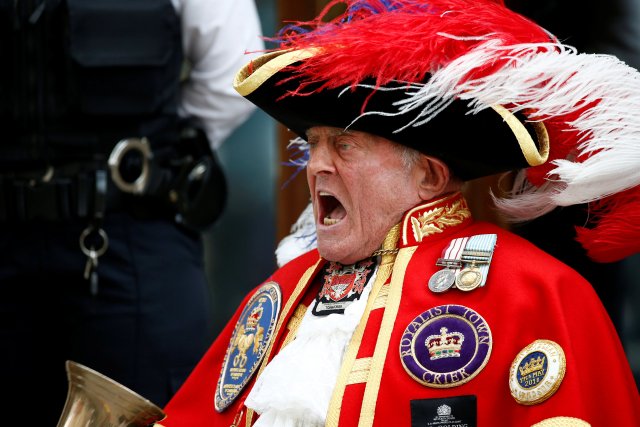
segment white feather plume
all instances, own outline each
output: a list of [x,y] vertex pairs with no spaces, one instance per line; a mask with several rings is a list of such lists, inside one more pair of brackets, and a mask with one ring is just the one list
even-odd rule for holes
[[[570,159],[556,160],[544,186],[536,187],[521,180],[509,200],[503,200],[498,204],[503,211],[519,220],[530,219],[545,213],[556,207],[589,202],[640,185],[640,73],[611,55],[578,54],[575,49],[558,43],[543,43],[502,46],[499,40],[489,40],[434,73],[426,84],[413,84],[408,97],[396,104],[398,114],[419,110],[419,117],[411,122],[411,126],[423,125],[455,99],[469,101],[470,115],[494,105],[510,105],[512,112],[532,108],[539,117],[556,117],[574,113],[589,106],[578,118],[567,124],[577,131],[580,138],[577,154],[590,154],[589,158],[580,162]],[[470,71],[506,61],[506,65],[484,77],[468,79]],[[491,145],[489,134],[487,140],[477,142]]]
[[[412,119],[402,128],[424,125],[456,100],[467,101],[471,115],[495,105],[508,106],[512,113],[524,110],[536,112],[535,120],[559,122],[566,116],[566,127],[577,139],[574,150],[567,158],[553,160],[543,185],[535,185],[527,180],[527,170],[519,170],[508,198],[496,199],[496,205],[510,221],[525,221],[544,215],[559,206],[589,203],[640,185],[640,73],[612,55],[580,54],[573,48],[557,42],[505,45],[489,36],[477,38],[484,43],[434,72],[427,83],[409,83],[387,88],[366,87],[377,90],[402,90],[406,96],[388,111],[368,111],[365,115],[399,116],[410,112]],[[277,251],[280,265],[315,246],[315,227],[306,215],[312,216],[310,205],[292,229],[292,234],[281,242]],[[306,163],[306,156],[300,156],[294,165],[301,169]],[[491,147],[491,134],[484,139],[477,142]],[[440,36],[455,38],[451,35]]]

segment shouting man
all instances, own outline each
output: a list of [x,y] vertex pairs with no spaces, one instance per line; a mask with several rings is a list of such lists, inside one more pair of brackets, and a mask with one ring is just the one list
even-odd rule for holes
[[235,82],[237,91],[296,133],[307,157],[306,166],[318,246],[287,263],[250,294],[166,409],[164,426],[536,426],[639,425],[640,398],[619,339],[592,287],[578,273],[510,232],[489,223],[474,221],[460,190],[466,180],[515,170],[512,196],[496,203],[512,219],[527,220],[562,205],[588,203],[599,212],[592,224],[580,229],[578,238],[596,260],[611,261],[639,251],[640,227],[628,214],[638,215],[640,74],[613,57],[579,54],[527,19],[506,9],[500,0],[466,0],[352,0],[343,15],[324,23],[321,18],[282,33],[282,48],[261,57],[240,71]]

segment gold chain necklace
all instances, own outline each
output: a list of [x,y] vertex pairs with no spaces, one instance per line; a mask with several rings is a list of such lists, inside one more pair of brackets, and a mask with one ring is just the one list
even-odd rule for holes
[[381,249],[377,250],[372,253],[372,257],[376,256],[385,255],[394,255],[398,253],[399,249],[395,248],[396,249]]

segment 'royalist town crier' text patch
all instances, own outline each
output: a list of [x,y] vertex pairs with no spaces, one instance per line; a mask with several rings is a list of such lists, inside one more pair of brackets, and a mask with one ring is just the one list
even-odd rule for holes
[[458,386],[471,380],[482,370],[488,361],[492,347],[492,338],[489,326],[481,315],[468,307],[457,305],[442,305],[430,309],[420,314],[406,327],[400,342],[400,358],[405,369],[415,380],[428,387],[443,388]]

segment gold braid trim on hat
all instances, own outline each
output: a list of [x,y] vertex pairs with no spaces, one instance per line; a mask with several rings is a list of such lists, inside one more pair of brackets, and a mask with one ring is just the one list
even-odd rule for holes
[[490,107],[499,114],[510,128],[517,140],[527,162],[531,166],[537,166],[543,164],[548,160],[549,152],[549,137],[546,128],[542,122],[531,122],[536,134],[540,147],[538,148],[527,130],[521,121],[512,113],[504,107],[500,105],[495,105]]
[[285,67],[313,56],[318,52],[318,49],[306,49],[302,50],[278,51],[265,54],[253,60],[243,67],[235,76],[233,85],[235,90],[241,95],[246,97],[258,88],[267,80]]

